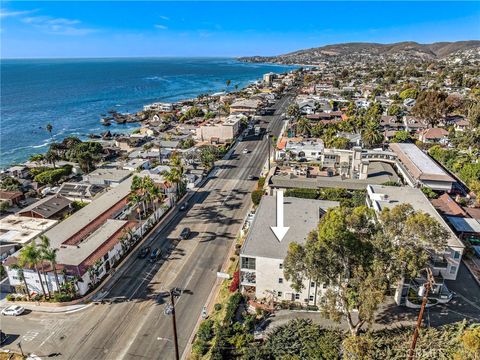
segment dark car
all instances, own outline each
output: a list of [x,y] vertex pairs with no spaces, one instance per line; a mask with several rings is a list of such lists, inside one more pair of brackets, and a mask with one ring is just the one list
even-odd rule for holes
[[190,228],[186,227],[187,228],[184,228],[180,234],[180,239],[184,240],[188,239],[189,235],[190,237],[191,232]]
[[149,255],[151,250],[150,246],[146,246],[141,249],[137,256],[141,259],[145,258]]
[[158,248],[157,248],[153,250],[150,256],[150,262],[154,263],[155,262],[159,259],[161,254],[161,250]]

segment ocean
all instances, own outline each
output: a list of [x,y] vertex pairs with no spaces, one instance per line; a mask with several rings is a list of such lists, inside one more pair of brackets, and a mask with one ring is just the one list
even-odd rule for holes
[[[32,154],[46,151],[51,141],[60,141],[70,134],[86,140],[88,134],[94,133],[98,134],[108,129],[112,132],[126,132],[139,124],[114,124],[107,128],[100,124],[101,114],[106,114],[110,110],[132,113],[142,109],[145,104],[159,101],[170,102],[195,97],[203,93],[212,93],[226,90],[226,80],[232,80],[229,90],[233,90],[236,83],[241,88],[260,78],[267,72],[285,72],[294,68],[288,66],[244,63],[228,58],[118,58],[114,59],[48,59],[2,60],[0,65],[1,79],[0,167],[24,161]],[[53,130],[51,135],[44,129],[48,123],[52,124]]]

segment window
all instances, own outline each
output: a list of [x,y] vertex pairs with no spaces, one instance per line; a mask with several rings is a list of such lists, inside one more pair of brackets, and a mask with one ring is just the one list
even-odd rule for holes
[[300,294],[296,293],[295,296],[295,300],[299,300],[300,298]]
[[311,288],[314,288],[315,286],[315,282],[311,282],[310,285]]
[[281,284],[283,283],[283,278],[278,278],[278,283]]
[[15,276],[13,276],[14,281],[15,280],[19,280],[19,277]]
[[309,296],[309,301],[314,301],[314,296],[312,295]]
[[278,291],[277,294],[278,297],[282,297],[282,292],[280,291]]
[[241,257],[241,268],[246,269],[254,270],[256,269],[255,258]]
[[450,274],[455,274],[455,273],[457,269],[457,267],[455,266],[451,266],[450,270]]
[[323,289],[327,288],[328,284],[329,283],[323,283],[323,287],[322,285]]
[[283,269],[283,263],[280,263],[279,265],[279,269]]
[[460,253],[458,251],[454,251],[453,259],[454,258],[456,260],[458,260],[460,257]]

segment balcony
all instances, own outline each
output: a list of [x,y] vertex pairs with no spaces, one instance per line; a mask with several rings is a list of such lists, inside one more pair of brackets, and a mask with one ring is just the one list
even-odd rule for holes
[[256,283],[256,274],[255,272],[241,271],[241,284],[244,285],[255,285]]

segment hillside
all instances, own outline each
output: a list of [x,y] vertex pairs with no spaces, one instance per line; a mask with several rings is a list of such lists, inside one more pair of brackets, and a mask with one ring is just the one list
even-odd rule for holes
[[415,60],[432,60],[441,59],[457,53],[472,49],[480,49],[480,41],[476,40],[469,41],[447,42],[440,42],[429,44],[421,44],[414,42],[402,42],[389,44],[369,43],[347,43],[330,45],[314,48],[296,51],[291,53],[270,57],[256,56],[238,58],[242,61],[253,62],[270,62],[292,64],[312,64],[327,60],[331,60],[337,58],[346,58],[354,60],[360,57],[365,59],[365,57],[380,58],[389,58],[406,61]]

